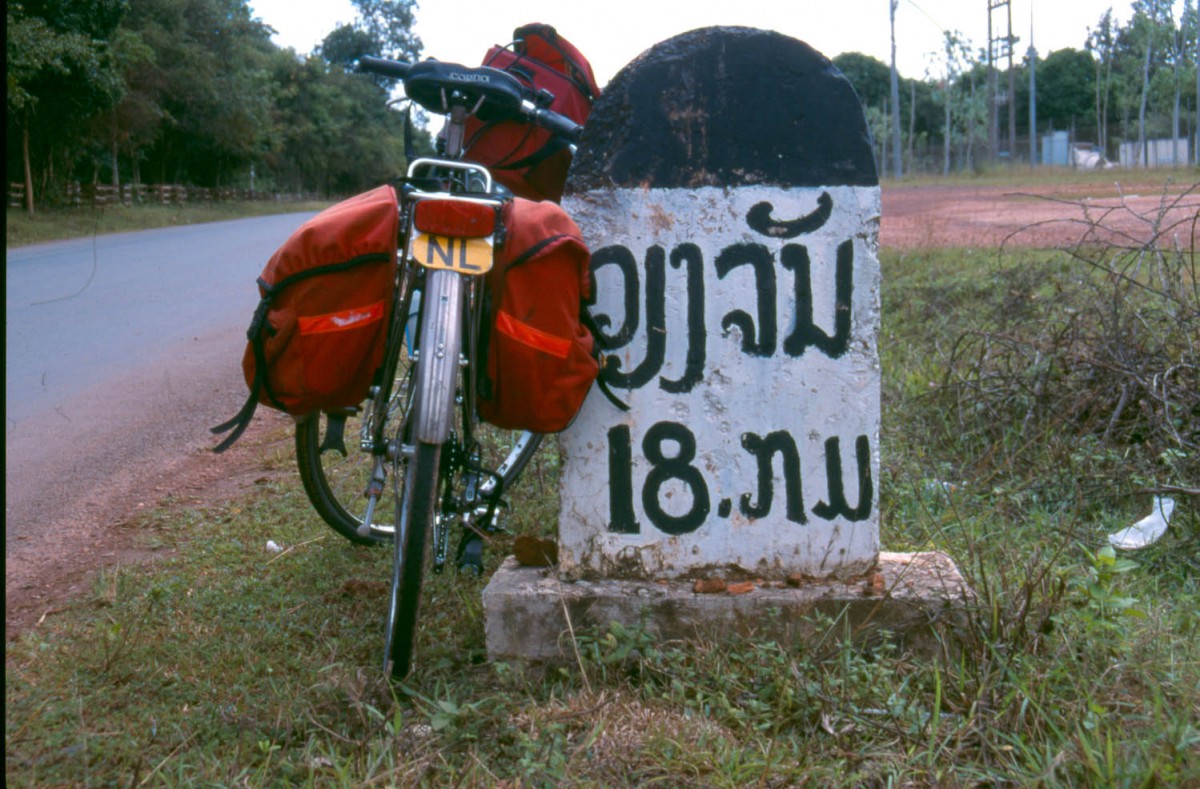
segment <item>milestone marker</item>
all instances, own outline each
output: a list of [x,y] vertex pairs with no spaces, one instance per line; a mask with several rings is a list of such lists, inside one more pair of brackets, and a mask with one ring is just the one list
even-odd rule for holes
[[602,375],[609,386],[632,407],[626,415],[595,395],[562,440],[565,452],[559,558],[567,576],[633,578],[673,577],[729,568],[784,578],[796,571],[818,577],[861,573],[874,564],[879,550],[877,499],[880,377],[876,341],[879,324],[878,224],[880,197],[871,144],[859,102],[849,82],[822,56],[801,42],[773,32],[740,28],[709,28],[681,35],[649,50],[619,73],[596,104],[571,172],[564,204],[591,246],[598,297],[593,313],[606,341]]
[[653,47],[619,72],[596,103],[572,166],[563,202],[592,250],[597,299],[592,313],[604,337],[603,380],[631,409],[624,413],[594,389],[575,423],[559,437],[563,456],[557,569],[527,567],[510,557],[484,590],[487,651],[492,658],[563,659],[571,655],[570,634],[618,621],[671,640],[741,635],[796,644],[818,635],[809,613],[838,618],[838,637],[883,627],[910,649],[928,653],[945,649],[962,617],[958,603],[970,595],[952,561],[942,553],[881,554],[879,535],[880,402],[878,233],[880,194],[869,135],[855,91],[828,60],[800,41],[764,30],[710,27],[683,34]]

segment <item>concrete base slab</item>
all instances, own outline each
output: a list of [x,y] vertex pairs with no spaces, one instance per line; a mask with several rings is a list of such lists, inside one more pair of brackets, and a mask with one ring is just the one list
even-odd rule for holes
[[698,594],[696,581],[559,580],[551,568],[521,567],[511,556],[497,571],[483,592],[487,651],[491,660],[561,661],[573,656],[570,632],[605,628],[613,620],[629,627],[643,625],[661,640],[710,640],[737,635],[795,645],[827,632],[813,623],[811,613],[835,618],[834,636],[855,638],[886,635],[913,653],[934,657],[954,647],[955,633],[965,627],[965,609],[973,595],[952,560],[941,552],[881,553],[874,571],[848,580],[810,579],[782,582],[729,583],[720,591]]

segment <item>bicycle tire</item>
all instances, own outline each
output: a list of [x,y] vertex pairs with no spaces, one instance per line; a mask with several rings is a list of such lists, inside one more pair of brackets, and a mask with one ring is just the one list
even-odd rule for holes
[[414,439],[414,448],[406,477],[402,511],[398,516],[393,555],[393,568],[386,634],[385,668],[393,679],[403,679],[411,669],[414,655],[421,590],[426,560],[427,536],[434,533],[440,501],[442,444],[449,439],[456,409],[463,327],[464,278],[450,271],[432,271],[427,274],[415,373],[415,389],[411,432]]
[[[391,486],[385,485],[372,519],[372,527],[363,534],[359,532],[365,513],[365,504],[355,507],[355,501],[364,501],[364,491],[373,471],[373,456],[360,450],[358,446],[348,446],[346,456],[331,450],[321,451],[321,443],[328,429],[330,414],[318,413],[296,425],[295,452],[302,484],[312,506],[325,523],[347,540],[360,545],[372,545],[391,542],[394,527],[392,519],[395,511]],[[357,437],[362,418],[360,411],[346,418],[345,435]]]
[[406,476],[403,511],[398,518],[399,526],[393,552],[392,582],[386,622],[385,672],[395,680],[403,680],[411,670],[414,661],[421,594],[427,555],[428,536],[433,530],[439,494],[440,445],[417,443]]

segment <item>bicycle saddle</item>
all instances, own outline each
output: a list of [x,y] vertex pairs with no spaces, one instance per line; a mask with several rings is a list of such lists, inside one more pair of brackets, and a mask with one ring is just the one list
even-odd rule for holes
[[406,93],[411,99],[432,112],[441,114],[450,110],[445,101],[452,91],[465,96],[468,110],[473,109],[482,97],[483,101],[474,114],[484,121],[501,120],[519,117],[521,101],[527,98],[529,93],[515,77],[501,70],[489,67],[468,67],[457,64],[437,61],[426,61],[412,65],[404,81]]

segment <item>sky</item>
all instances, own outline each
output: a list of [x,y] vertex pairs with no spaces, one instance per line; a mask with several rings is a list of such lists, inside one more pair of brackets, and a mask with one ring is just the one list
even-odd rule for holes
[[[804,41],[830,59],[843,52],[857,51],[891,63],[888,0],[594,0],[418,0],[416,32],[424,44],[424,56],[476,66],[492,44],[507,43],[514,28],[533,21],[551,24],[589,59],[602,87],[627,63],[658,42],[699,27],[733,25],[770,29]],[[959,31],[969,39],[975,51],[987,46],[988,0],[900,0],[896,15],[898,68],[902,77],[918,79],[936,75],[943,30]],[[1089,30],[1109,7],[1122,24],[1130,18],[1130,0],[1011,0],[1012,34],[1018,37],[1015,53],[1021,58],[1029,47],[1032,8],[1034,43],[1042,57],[1054,50],[1070,47],[1082,49]],[[352,23],[356,15],[351,0],[249,0],[252,14],[276,30],[275,44],[309,53],[339,23]],[[1007,26],[1007,16],[995,11],[993,21],[1002,36]]]

